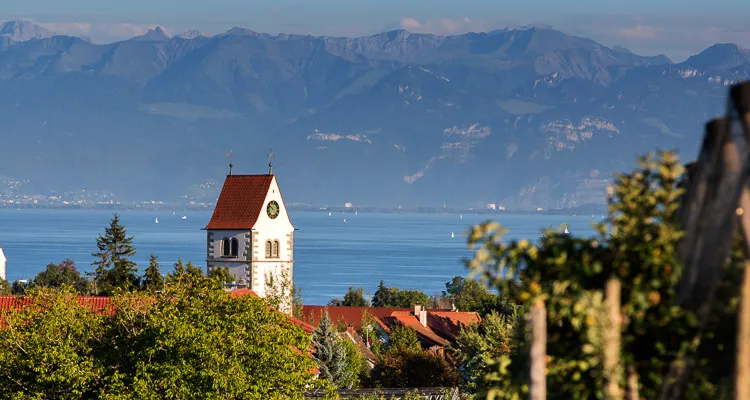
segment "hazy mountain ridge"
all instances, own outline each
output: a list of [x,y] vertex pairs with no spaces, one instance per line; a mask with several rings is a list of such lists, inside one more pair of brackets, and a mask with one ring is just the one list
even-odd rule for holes
[[510,207],[566,207],[603,199],[603,187],[612,172],[630,168],[634,155],[657,148],[678,148],[690,158],[696,153],[703,122],[722,111],[728,83],[748,77],[749,52],[735,45],[716,45],[678,65],[663,56],[645,57],[550,29],[528,28],[451,36],[421,35],[400,30],[355,39],[282,34],[274,36],[237,28],[210,38],[195,32],[170,38],[160,27],[131,40],[101,45],[63,35],[0,43],[0,130],[12,145],[0,147],[0,174],[36,181],[41,187],[71,186],[110,189],[123,198],[177,197],[197,182],[220,178],[226,171],[224,153],[232,149],[238,172],[263,172],[269,146],[277,153],[276,168],[289,200],[312,203],[423,204],[501,202]]

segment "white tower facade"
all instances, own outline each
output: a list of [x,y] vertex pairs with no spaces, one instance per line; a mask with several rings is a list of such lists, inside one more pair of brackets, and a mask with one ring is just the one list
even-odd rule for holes
[[7,259],[5,255],[1,246],[0,247],[0,277],[4,280],[6,280],[6,265]]
[[[207,273],[217,267],[227,267],[236,280],[234,286],[249,288],[262,298],[274,294],[279,295],[282,288],[290,289],[293,281],[294,251],[294,227],[287,212],[275,175],[227,175],[225,182],[210,221],[204,229],[207,231]],[[272,280],[274,285],[270,287],[266,284]]]

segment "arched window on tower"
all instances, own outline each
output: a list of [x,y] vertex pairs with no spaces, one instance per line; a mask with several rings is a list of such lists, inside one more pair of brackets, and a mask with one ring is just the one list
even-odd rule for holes
[[270,240],[267,240],[265,244],[265,254],[266,258],[271,258],[272,256],[272,244]]
[[272,257],[275,258],[279,258],[279,242],[280,241],[276,240],[273,242],[272,251]]
[[226,237],[222,239],[221,246],[221,253],[223,257],[229,257],[231,254],[231,246],[230,239]]
[[231,256],[236,257],[238,257],[238,252],[239,244],[237,239],[236,238],[232,238],[231,241]]

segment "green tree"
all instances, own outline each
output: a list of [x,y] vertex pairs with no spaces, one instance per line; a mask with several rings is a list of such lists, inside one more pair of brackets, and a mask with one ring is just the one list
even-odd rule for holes
[[361,287],[357,289],[352,288],[354,287],[349,287],[348,291],[344,296],[343,300],[339,299],[333,299],[329,302],[329,306],[361,307],[369,307],[369,302],[365,299],[364,292],[364,288]]
[[388,341],[387,352],[391,354],[408,353],[416,353],[422,350],[416,331],[408,327],[403,326],[398,326],[394,327]]
[[373,295],[372,300],[372,307],[390,307],[390,304],[394,304],[394,289],[386,286],[385,285],[382,279],[379,284],[377,289]]
[[162,293],[155,296],[144,292],[124,295],[115,299],[117,312],[109,321],[99,356],[108,368],[108,383],[104,391],[108,393],[122,391],[127,398],[163,398],[165,393],[170,393],[169,397],[183,399],[206,398],[302,399],[303,394],[314,381],[313,371],[315,364],[307,352],[311,337],[300,327],[291,323],[285,315],[271,309],[262,300],[252,296],[235,297],[225,291],[223,285],[215,280],[201,278],[188,285],[177,283],[167,285]]
[[323,316],[318,327],[313,334],[314,358],[318,365],[321,377],[327,380],[336,387],[349,388],[347,384],[351,385],[353,382],[353,371],[347,367],[347,355],[345,346],[342,344],[342,340],[332,323],[327,312]]
[[57,290],[45,288],[29,289],[31,305],[2,314],[4,327],[0,328],[0,388],[0,399],[29,398],[85,399],[95,397],[95,390],[102,382],[103,368],[98,362],[93,348],[102,331],[102,320],[85,307],[81,307],[75,300],[77,294],[67,287]]
[[399,326],[392,331],[387,349],[381,356],[372,372],[372,380],[382,387],[453,387],[458,385],[459,377],[454,368],[442,357],[422,349],[419,343],[416,332],[411,328]]
[[445,284],[446,288],[442,296],[459,311],[478,312],[482,317],[493,311],[506,315],[512,315],[515,310],[515,305],[512,299],[490,292],[486,285],[473,279],[457,276]]
[[80,273],[77,269],[74,260],[66,259],[59,263],[51,263],[46,266],[45,270],[39,273],[33,280],[31,284],[38,287],[59,288],[65,285],[72,286],[80,295],[88,295],[91,289],[90,283],[86,278],[82,277]]
[[372,300],[372,307],[412,308],[415,305],[424,305],[431,304],[432,300],[430,296],[416,289],[412,289],[402,290],[396,287],[387,287],[382,280],[381,280],[377,290],[374,294]]
[[209,270],[207,276],[213,279],[215,279],[224,284],[230,284],[237,279],[230,272],[228,267],[224,266],[225,267],[214,267]]
[[105,233],[97,238],[97,244],[98,252],[92,254],[95,260],[91,265],[95,267],[94,280],[95,290],[102,295],[110,295],[114,293],[115,289],[132,290],[138,287],[139,279],[137,272],[136,263],[130,260],[136,253],[133,243],[133,237],[128,237],[125,227],[121,225],[118,214],[114,214],[109,227],[105,228]]
[[13,293],[11,284],[6,280],[2,278],[0,278],[0,295],[10,295]]
[[177,261],[174,265],[173,271],[167,275],[167,281],[178,284],[190,285],[201,281],[204,276],[201,268],[194,266],[191,261],[186,264],[179,257]]
[[415,289],[411,289],[401,290],[395,287],[395,300],[391,307],[402,308],[411,308],[417,305],[428,305],[431,301],[431,297],[425,293],[421,291]]
[[516,334],[515,328],[517,315],[502,315],[492,311],[483,318],[481,325],[471,325],[462,329],[460,334],[457,338],[455,344],[451,346],[450,351],[459,364],[459,372],[461,376],[464,388],[470,393],[474,393],[481,389],[487,389],[484,385],[484,377],[492,372],[493,361],[510,354]]
[[27,303],[2,314],[3,325],[0,331],[0,399],[34,398],[101,399],[206,399],[229,398],[270,399],[302,399],[305,391],[317,384],[312,373],[315,365],[308,352],[311,336],[282,314],[271,309],[261,300],[252,296],[233,297],[215,280],[203,278],[188,285],[176,283],[168,284],[161,293],[141,292],[123,292],[112,297],[111,312],[96,312],[88,304],[80,305],[71,289],[65,285],[61,289],[29,288]]
[[349,377],[349,379],[344,379],[339,386],[341,388],[360,388],[362,383],[369,380],[370,368],[365,358],[357,344],[347,338],[342,338],[342,344],[345,349],[345,356],[346,362],[344,375]]
[[296,286],[286,271],[282,271],[277,278],[270,273],[265,276],[265,289],[266,293],[265,300],[274,307],[284,312],[289,313],[297,318],[302,317],[303,303],[301,290]]
[[145,270],[143,279],[141,284],[141,288],[145,290],[154,292],[162,289],[164,285],[164,278],[161,274],[159,270],[160,266],[158,262],[158,257],[151,253],[149,256],[149,265]]
[[[622,358],[619,366],[624,370],[633,368],[638,376],[641,398],[655,398],[671,369],[680,370],[690,357],[693,366],[685,380],[687,386],[682,397],[688,399],[720,398],[734,365],[737,303],[743,265],[741,242],[738,237],[708,319],[701,327],[698,317],[678,305],[677,296],[681,271],[678,251],[682,234],[677,213],[682,192],[678,185],[683,168],[674,152],[662,152],[657,159],[651,154],[639,160],[639,168],[631,173],[618,176],[611,192],[609,206],[609,220],[597,225],[598,236],[590,238],[578,238],[552,231],[546,231],[546,238],[538,247],[526,241],[503,241],[505,230],[496,223],[486,223],[471,229],[470,243],[479,247],[469,266],[479,272],[485,281],[505,293],[510,289],[516,293],[524,314],[534,302],[544,301],[547,311],[548,397],[555,399],[593,399],[602,397],[604,332],[607,321],[602,291],[609,279],[616,278],[622,283]],[[524,319],[519,317],[517,329],[519,336],[509,354],[498,357],[492,373],[488,377],[489,395],[498,398],[528,397],[528,344]]]

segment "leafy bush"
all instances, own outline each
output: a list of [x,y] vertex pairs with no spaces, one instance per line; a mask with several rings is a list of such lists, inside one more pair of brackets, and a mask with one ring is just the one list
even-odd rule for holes
[[[671,367],[682,364],[687,357],[694,357],[696,367],[691,372],[685,397],[694,399],[717,398],[723,390],[723,377],[731,376],[733,367],[735,321],[739,276],[742,263],[739,251],[734,252],[723,281],[720,300],[707,324],[700,330],[695,315],[677,306],[676,289],[681,271],[678,255],[679,240],[682,236],[677,215],[682,190],[677,186],[683,170],[675,153],[661,152],[656,159],[652,153],[639,160],[639,169],[629,174],[619,175],[611,193],[608,220],[597,225],[597,237],[578,238],[548,230],[540,245],[536,246],[525,240],[506,242],[501,239],[506,230],[496,223],[488,222],[473,228],[469,240],[471,247],[478,246],[474,259],[468,263],[486,283],[506,293],[516,293],[524,315],[533,302],[543,301],[547,309],[548,399],[576,399],[603,398],[604,381],[602,363],[604,313],[602,291],[608,279],[618,278],[622,285],[622,367],[634,367],[638,375],[641,397],[654,398]],[[488,380],[490,398],[520,398],[528,396],[528,349],[525,321],[519,318],[518,337],[508,353],[497,358]]]

